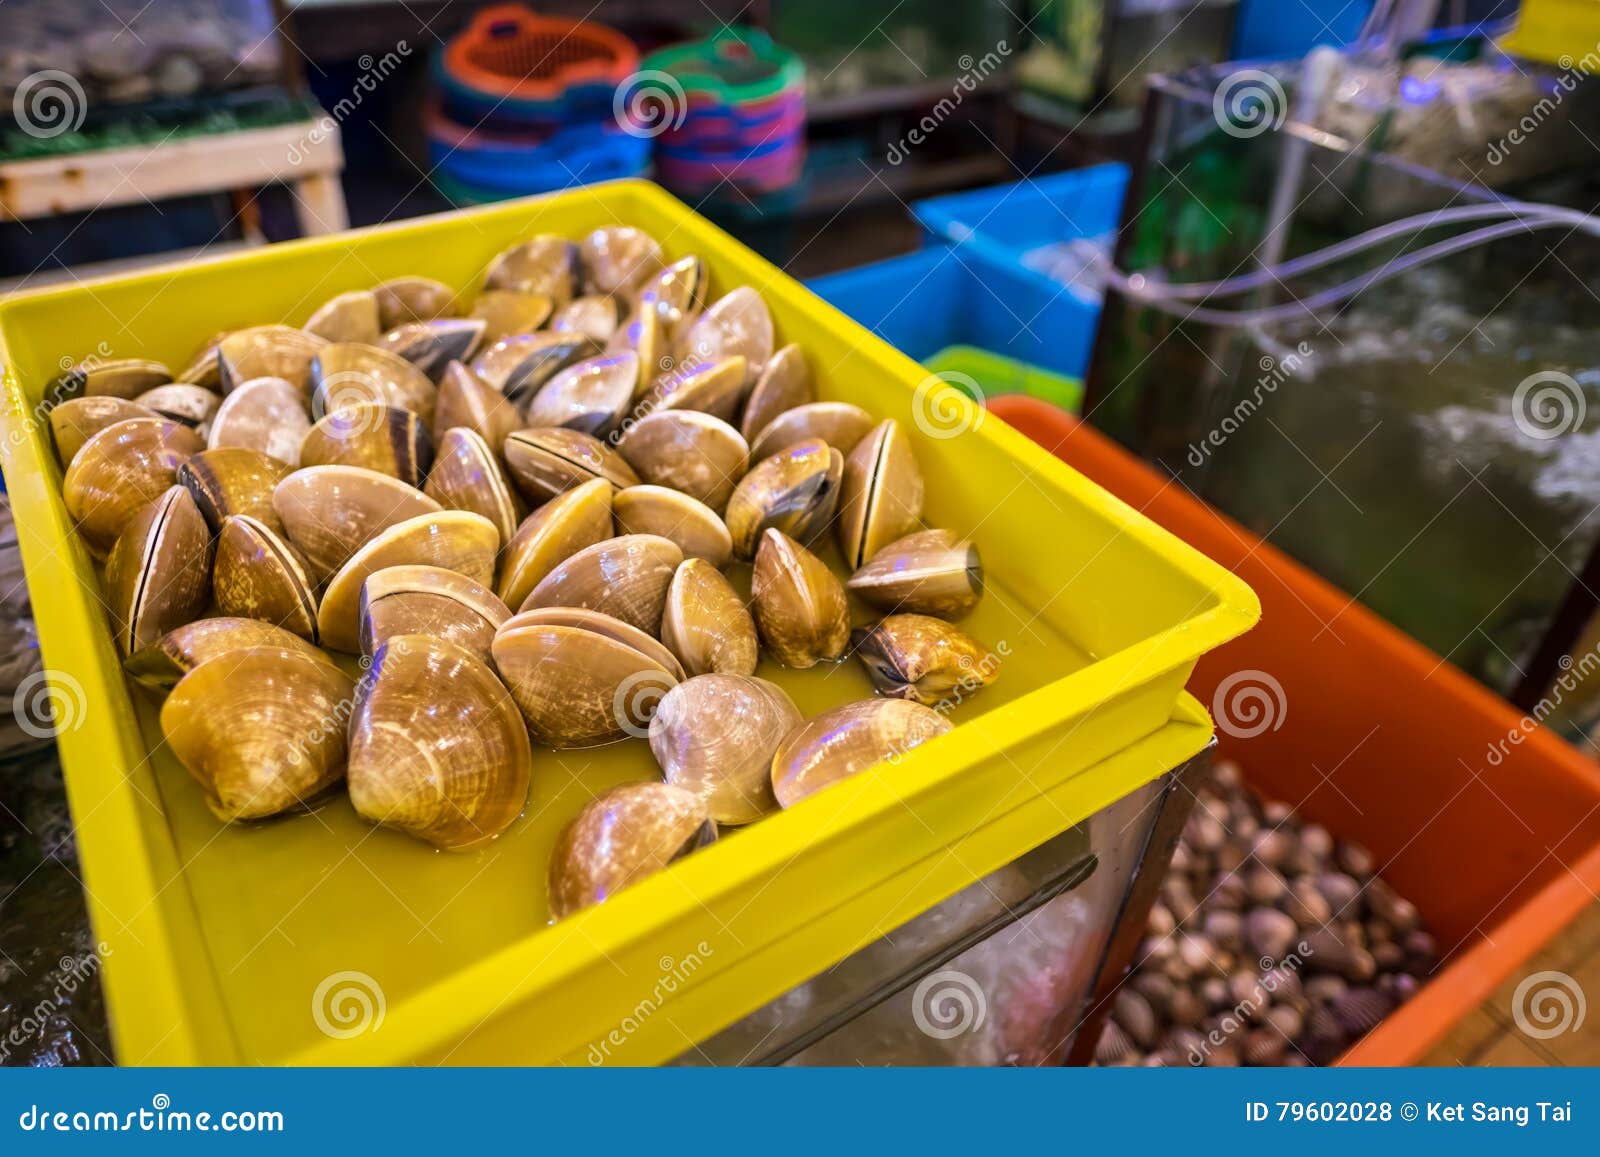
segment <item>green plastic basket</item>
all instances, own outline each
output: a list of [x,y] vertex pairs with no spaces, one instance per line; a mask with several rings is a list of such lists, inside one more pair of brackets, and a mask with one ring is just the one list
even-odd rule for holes
[[1027,363],[972,346],[953,345],[944,348],[922,361],[924,367],[980,402],[985,398],[1009,394],[1025,394],[1050,403],[1070,413],[1078,414],[1084,389],[1081,380],[1045,370]]

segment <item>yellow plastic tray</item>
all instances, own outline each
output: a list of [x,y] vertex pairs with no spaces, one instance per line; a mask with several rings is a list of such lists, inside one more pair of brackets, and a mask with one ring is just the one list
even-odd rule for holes
[[[1260,612],[1246,586],[995,419],[979,419],[952,389],[935,400],[970,430],[953,437],[929,437],[913,418],[925,372],[652,184],[629,181],[21,296],[0,303],[0,351],[5,367],[2,453],[44,656],[62,707],[59,742],[96,932],[110,950],[103,969],[118,1059],[124,1064],[493,1062],[650,1063],[671,1057],[1196,751],[1209,737],[1209,722],[1179,695],[1197,657],[1250,627]],[[655,773],[647,748],[637,742],[577,753],[537,752],[533,798],[525,817],[488,850],[451,857],[361,822],[341,797],[309,814],[254,826],[220,826],[161,742],[153,704],[122,680],[90,558],[69,527],[47,426],[36,411],[43,387],[65,365],[85,357],[146,356],[181,365],[211,332],[272,320],[300,323],[328,296],[412,272],[469,288],[495,253],[533,232],[580,234],[613,221],[647,228],[672,256],[696,253],[709,264],[715,293],[749,283],[768,300],[782,339],[805,347],[824,397],[851,399],[911,431],[927,480],[928,522],[972,532],[983,552],[991,587],[969,628],[989,645],[1008,647],[997,683],[957,709],[951,734],[715,845],[597,908],[550,926],[542,878],[556,832],[598,790]],[[810,713],[866,692],[857,663],[799,685],[800,707]],[[337,997],[364,988],[370,1015]]]

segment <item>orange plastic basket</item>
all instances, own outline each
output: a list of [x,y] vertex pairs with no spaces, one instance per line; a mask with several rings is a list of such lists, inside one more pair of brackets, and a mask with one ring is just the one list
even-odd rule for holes
[[573,88],[591,85],[618,86],[638,69],[639,55],[634,45],[625,36],[600,24],[538,15],[523,6],[513,4],[489,7],[476,14],[467,28],[447,45],[444,55],[445,68],[453,82],[484,94],[512,100],[541,102],[558,100]]

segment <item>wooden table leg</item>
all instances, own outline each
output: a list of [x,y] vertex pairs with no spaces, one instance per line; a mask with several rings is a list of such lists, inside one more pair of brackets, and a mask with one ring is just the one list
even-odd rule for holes
[[336,232],[349,228],[349,222],[341,183],[337,174],[318,173],[301,178],[291,186],[298,221],[303,235],[309,236]]

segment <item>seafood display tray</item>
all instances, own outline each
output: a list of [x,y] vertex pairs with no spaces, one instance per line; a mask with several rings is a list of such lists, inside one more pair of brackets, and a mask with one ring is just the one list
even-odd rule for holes
[[[120,1063],[588,1063],[595,1044],[608,1062],[650,1063],[674,1056],[1161,773],[1203,746],[1208,728],[1170,723],[1195,660],[1253,624],[1258,603],[1245,585],[945,386],[930,396],[924,371],[653,185],[632,180],[30,294],[0,303],[5,398],[0,443],[46,667]],[[967,531],[984,552],[989,594],[964,627],[1004,656],[997,683],[952,710],[953,731],[724,840],[594,908],[552,925],[543,884],[555,834],[598,791],[659,773],[644,743],[563,752],[537,750],[528,810],[495,844],[471,853],[444,855],[360,821],[342,794],[310,812],[256,825],[221,825],[160,739],[153,702],[131,691],[121,673],[90,556],[70,525],[39,399],[61,367],[86,357],[146,356],[180,364],[212,333],[271,320],[300,324],[328,296],[416,272],[468,289],[497,252],[538,231],[574,236],[613,223],[638,225],[660,240],[669,258],[701,256],[717,292],[750,284],[767,300],[781,341],[797,341],[808,354],[822,399],[849,399],[907,429],[927,481],[926,521]],[[844,663],[821,677],[784,682],[807,715],[870,693],[859,663]]]

